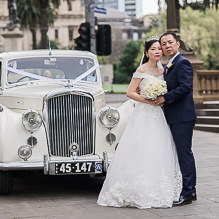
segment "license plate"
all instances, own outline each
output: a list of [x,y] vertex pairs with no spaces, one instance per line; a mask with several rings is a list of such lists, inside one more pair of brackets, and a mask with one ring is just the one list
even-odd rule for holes
[[100,162],[80,162],[72,163],[68,162],[64,162],[62,163],[55,163],[55,174],[72,174],[89,173],[102,173],[102,163]]

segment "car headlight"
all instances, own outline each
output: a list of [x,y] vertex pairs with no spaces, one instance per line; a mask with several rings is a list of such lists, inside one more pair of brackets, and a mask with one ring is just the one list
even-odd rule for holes
[[38,112],[34,110],[28,110],[23,113],[22,120],[23,125],[25,128],[27,130],[31,132],[36,131],[41,126],[42,122],[42,118],[39,112]]
[[18,156],[22,159],[26,161],[27,161],[27,159],[31,157],[32,153],[32,148],[28,145],[25,145],[21,146],[18,150]]
[[99,114],[99,119],[101,124],[105,127],[109,129],[113,128],[114,127],[118,124],[120,117],[118,110],[116,108],[108,106],[109,107],[105,107],[102,109],[101,110]]

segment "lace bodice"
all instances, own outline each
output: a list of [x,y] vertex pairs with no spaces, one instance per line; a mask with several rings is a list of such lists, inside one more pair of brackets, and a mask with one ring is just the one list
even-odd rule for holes
[[143,80],[142,79],[139,86],[141,90],[141,93],[139,93],[143,96],[144,96],[143,91],[145,89],[143,89],[150,80],[164,80],[163,74],[157,77],[154,76],[147,73],[144,73],[136,72],[133,74],[133,78],[142,78]]

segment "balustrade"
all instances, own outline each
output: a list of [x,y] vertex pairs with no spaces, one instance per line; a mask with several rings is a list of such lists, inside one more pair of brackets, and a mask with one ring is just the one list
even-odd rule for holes
[[193,78],[195,78],[194,83],[194,97],[197,99],[202,99],[203,101],[208,100],[219,100],[219,70],[196,70],[195,74],[198,74]]
[[198,91],[199,95],[210,95],[219,94],[219,70],[197,70],[197,75]]

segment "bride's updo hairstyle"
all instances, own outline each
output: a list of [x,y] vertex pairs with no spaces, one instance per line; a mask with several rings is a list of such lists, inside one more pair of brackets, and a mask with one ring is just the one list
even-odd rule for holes
[[142,60],[142,63],[140,64],[144,64],[144,63],[148,62],[149,58],[146,56],[145,52],[149,52],[148,51],[152,45],[156,42],[159,42],[159,38],[155,36],[153,36],[149,38],[145,41],[144,48],[144,56]]

